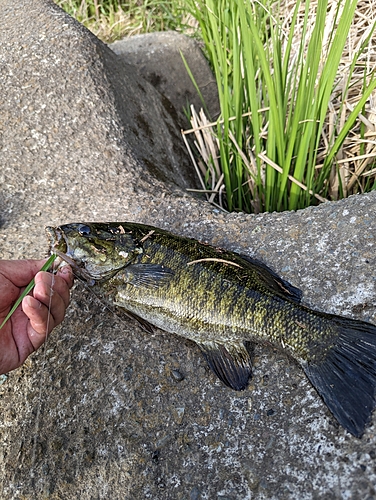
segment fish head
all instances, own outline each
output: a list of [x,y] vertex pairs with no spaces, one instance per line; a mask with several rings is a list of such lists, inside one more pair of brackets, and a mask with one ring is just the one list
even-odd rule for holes
[[55,254],[70,265],[77,276],[93,284],[97,281],[108,279],[132,262],[142,253],[142,248],[136,244],[131,232],[126,232],[121,224],[117,223],[73,223],[54,227],[47,227],[46,230],[49,241],[51,253]]

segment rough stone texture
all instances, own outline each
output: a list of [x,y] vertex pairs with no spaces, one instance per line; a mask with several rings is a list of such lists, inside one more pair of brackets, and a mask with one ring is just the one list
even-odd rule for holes
[[[253,381],[248,389],[240,394],[225,388],[209,371],[194,344],[157,330],[151,336],[130,320],[116,317],[99,303],[78,283],[64,324],[50,336],[46,348],[31,356],[23,367],[0,379],[0,496],[3,500],[44,498],[179,499],[370,499],[376,496],[376,439],[374,423],[368,427],[361,441],[352,437],[337,425],[299,368],[281,353],[258,347]],[[2,0],[0,21],[1,215],[0,237],[2,258],[40,257],[46,253],[44,226],[84,220],[130,220],[148,223],[262,259],[304,292],[304,302],[316,308],[376,322],[375,193],[292,213],[258,215],[225,214],[158,179],[140,161],[132,129],[136,121],[123,122],[128,103],[121,105],[111,55],[100,42],[46,0],[24,1]],[[154,163],[152,146],[139,143]],[[165,116],[155,116],[162,126]],[[129,86],[138,85],[130,76]]]
[[[139,35],[124,39],[111,44],[110,48],[125,62],[134,65],[140,74],[170,101],[180,115],[192,103],[198,112],[203,105],[185,67],[181,53],[183,55],[192,73],[204,99],[206,106],[211,117],[217,117],[219,113],[219,105],[216,82],[206,60],[197,43],[192,39],[176,32],[163,32]],[[187,122],[181,119],[182,126],[186,128]]]
[[[119,60],[109,48],[67,16],[53,4],[46,3],[44,7],[38,2],[28,5],[33,26],[29,26],[20,2],[11,3],[3,2],[4,9],[1,19],[1,59],[3,94],[1,133],[7,168],[12,170],[15,160],[12,148],[20,144],[26,173],[41,182],[44,175],[55,176],[55,166],[60,167],[71,151],[75,151],[75,159],[65,174],[71,176],[78,165],[85,165],[94,177],[100,169],[96,167],[101,161],[106,175],[116,178],[126,166],[133,174],[147,178],[149,170],[155,178],[190,188],[195,181],[186,152],[180,138],[180,131],[174,119],[175,111],[170,103],[136,72],[134,68]],[[92,184],[99,190],[107,191],[108,180],[103,178]],[[50,174],[40,167],[44,163],[48,162]],[[83,186],[76,186],[78,194]],[[111,117],[111,109],[116,110]]]

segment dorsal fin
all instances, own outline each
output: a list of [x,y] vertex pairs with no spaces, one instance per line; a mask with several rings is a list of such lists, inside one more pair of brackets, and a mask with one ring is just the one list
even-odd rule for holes
[[262,262],[256,259],[247,256],[242,254],[238,254],[245,262],[248,266],[252,268],[259,276],[266,286],[281,295],[297,303],[300,303],[303,294],[301,290],[296,287],[292,285],[287,281],[283,279],[276,273],[266,265]]

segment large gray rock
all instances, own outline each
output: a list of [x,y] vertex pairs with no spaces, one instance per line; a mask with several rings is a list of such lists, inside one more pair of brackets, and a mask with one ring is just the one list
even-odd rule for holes
[[[370,425],[360,441],[338,426],[300,369],[281,353],[258,347],[254,378],[248,390],[239,394],[226,388],[209,372],[195,345],[157,330],[150,336],[129,319],[118,319],[77,283],[65,323],[49,337],[46,348],[33,355],[23,367],[0,379],[0,496],[4,499],[28,498],[197,499],[374,498],[376,481],[375,424]],[[24,1],[2,0],[0,21],[1,213],[1,258],[41,257],[46,250],[44,227],[71,221],[100,220],[130,220],[148,223],[262,259],[305,293],[304,302],[316,308],[376,322],[375,193],[292,213],[257,215],[225,214],[187,195],[182,189],[160,180],[160,165],[156,163],[153,177],[136,148],[144,148],[142,155],[155,162],[152,142],[136,141],[137,114],[129,114],[129,124],[123,120],[129,106],[134,110],[143,103],[122,101],[122,96],[139,97],[133,86],[147,88],[145,83],[115,66],[112,54],[88,32],[46,0]],[[120,92],[118,84],[127,73],[129,87]],[[167,118],[162,110],[154,118],[162,125]],[[143,117],[148,120],[148,109],[143,109]]]
[[219,105],[216,81],[198,44],[195,40],[176,32],[162,32],[138,35],[115,42],[109,46],[124,62],[134,65],[139,73],[171,102],[179,115],[183,128],[187,127],[188,120],[182,120],[183,109],[188,110],[192,103],[198,111],[204,106],[191,79],[183,61],[183,56],[192,74],[204,100],[206,109],[213,120],[219,115]]

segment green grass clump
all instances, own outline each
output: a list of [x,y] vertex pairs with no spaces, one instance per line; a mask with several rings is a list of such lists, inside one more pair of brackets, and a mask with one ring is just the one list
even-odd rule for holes
[[96,0],[54,0],[56,4],[89,29],[99,38],[106,42],[112,42],[123,37],[143,33],[170,30],[181,30],[185,23],[185,4],[184,0],[109,0],[102,1]]
[[[326,0],[297,2],[292,9],[283,10],[281,4],[266,0],[187,0],[191,10],[199,23],[208,56],[213,68],[217,82],[221,113],[216,123],[210,123],[202,112],[198,115],[193,109],[192,130],[185,133],[195,133],[196,146],[201,156],[198,167],[201,172],[203,188],[208,190],[208,197],[227,209],[250,212],[294,210],[329,199],[337,199],[355,192],[374,188],[376,155],[373,138],[367,138],[367,132],[376,128],[366,117],[366,105],[376,86],[372,65],[367,63],[367,55],[375,25],[362,30],[362,38],[349,42],[350,29],[356,16],[357,0],[345,0],[330,4]],[[364,175],[366,170],[372,174]]]
[[[226,210],[252,212],[292,210],[374,189],[376,185],[376,110],[371,109],[376,80],[374,73],[376,58],[372,5],[365,0],[310,0],[291,3],[286,0],[116,0],[54,0],[106,43],[135,34],[172,29],[192,33],[192,15],[199,27],[195,34],[203,39],[206,53],[216,77],[220,103],[220,116],[210,117],[202,111],[191,110],[192,129],[183,134],[208,200]],[[192,152],[188,134],[194,134],[196,150]]]

